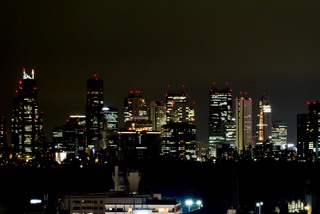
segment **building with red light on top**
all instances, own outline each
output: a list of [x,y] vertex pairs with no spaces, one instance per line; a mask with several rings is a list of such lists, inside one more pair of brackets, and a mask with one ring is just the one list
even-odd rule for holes
[[16,91],[16,94],[13,101],[12,112],[11,135],[11,150],[13,154],[21,158],[28,159],[32,158],[39,154],[40,154],[43,145],[43,129],[42,112],[38,109],[37,92],[37,84],[35,78],[34,70],[32,70],[31,75],[27,74],[24,68],[23,73],[23,78],[19,81],[19,85]]
[[145,99],[141,94],[139,90],[134,90],[136,91],[130,91],[129,95],[124,99],[124,122],[138,120],[148,120],[148,116],[147,111],[148,113],[147,103]]
[[226,87],[220,90],[217,87],[216,89],[215,82],[209,91],[209,155],[215,157],[221,156],[219,155],[225,152],[224,151],[234,147],[234,142],[230,143],[226,141],[227,136],[226,131],[224,127],[232,125],[232,91],[227,83]]
[[86,115],[86,140],[87,138],[86,146],[89,150],[94,151],[99,148],[102,140],[102,131],[104,128],[104,114],[102,109],[104,104],[103,85],[103,80],[99,78],[95,73],[92,78],[87,79],[87,92]]

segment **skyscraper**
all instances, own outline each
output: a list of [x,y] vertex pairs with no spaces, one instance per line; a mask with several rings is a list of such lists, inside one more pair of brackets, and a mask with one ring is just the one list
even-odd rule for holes
[[141,94],[139,90],[134,90],[136,91],[130,91],[129,95],[124,100],[124,114],[125,130],[133,130],[140,131],[145,130],[151,131],[152,129],[152,123],[150,119],[148,117],[148,108],[147,103],[145,99]]
[[226,142],[226,134],[224,131],[224,124],[232,122],[232,90],[230,89],[228,83],[226,88],[220,90],[216,88],[215,83],[209,91],[209,151],[210,155],[216,157],[217,155],[217,150],[219,146],[221,149]]
[[0,157],[2,157],[6,156],[8,151],[7,138],[7,130],[6,132],[7,122],[5,116],[1,115],[0,118]]
[[66,120],[66,124],[63,125],[59,127],[55,127],[53,130],[53,134],[52,137],[55,149],[55,152],[62,153],[66,153],[66,156],[70,158],[78,158],[83,155],[84,155],[85,151],[85,144],[86,116],[84,115],[69,115],[68,119]]
[[141,94],[139,90],[134,90],[136,91],[130,91],[129,95],[124,100],[124,122],[135,120],[139,120],[140,119],[144,120],[148,119],[147,111],[148,109],[147,104],[145,99]]
[[167,124],[170,123],[177,123],[186,122],[190,124],[194,124],[195,122],[195,112],[194,103],[189,103],[188,98],[187,100],[187,95],[184,91],[180,90],[169,90],[167,94],[166,95],[166,116]]
[[260,99],[259,102],[259,122],[257,126],[258,126],[258,143],[260,144],[266,141],[266,140],[270,140],[272,133],[272,128],[271,109],[270,100],[266,94],[263,94]]
[[[252,146],[252,99],[248,97],[241,95],[243,96],[237,97],[235,98],[235,102],[236,124],[236,147],[239,153],[243,152],[250,146]],[[246,93],[243,94],[246,95]]]
[[152,130],[155,131],[161,131],[161,127],[166,124],[166,108],[164,104],[162,102],[158,101],[153,101],[150,103],[149,110],[149,117],[152,122]]
[[118,130],[118,117],[119,119],[118,113],[118,109],[114,107],[110,106],[104,106],[102,110],[103,110],[105,121],[106,119],[107,127],[107,131],[110,132],[117,132]]
[[318,159],[319,157],[319,147],[320,139],[319,135],[320,131],[319,132],[320,126],[320,103],[318,100],[313,102],[308,102],[308,112],[305,114],[299,114],[297,117],[297,153],[298,159],[308,160],[312,160],[313,158]]
[[162,155],[168,158],[187,160],[197,160],[196,145],[196,137],[195,114],[195,110],[194,103],[189,103],[188,100],[187,95],[184,91],[180,90],[169,90],[166,96],[166,118],[167,122],[166,125],[162,126],[162,150],[161,148]]
[[11,145],[13,152],[21,158],[28,159],[32,158],[39,154],[41,149],[43,138],[42,112],[39,111],[37,97],[37,83],[36,83],[34,70],[32,70],[31,75],[26,73],[25,69],[23,69],[23,77],[19,81],[19,85],[16,91],[16,94],[13,101],[13,107],[11,129],[12,134]]
[[103,80],[99,78],[95,73],[92,78],[87,79],[87,93],[86,116],[86,129],[87,145],[88,149],[99,148],[101,143],[102,138],[102,134],[104,123],[104,115],[102,109],[104,104],[103,89]]
[[272,124],[272,140],[274,147],[275,150],[279,150],[286,149],[287,147],[288,141],[288,137],[287,135],[288,131],[288,127],[286,122],[280,121],[273,121]]

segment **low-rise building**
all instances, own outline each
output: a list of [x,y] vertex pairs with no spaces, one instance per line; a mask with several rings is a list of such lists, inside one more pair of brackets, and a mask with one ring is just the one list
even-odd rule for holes
[[173,199],[162,199],[160,194],[130,194],[123,192],[113,191],[115,192],[111,192],[101,193],[78,193],[67,194],[61,199],[60,204],[60,209],[66,211],[71,214],[106,214],[111,213],[118,214],[116,213],[127,214],[147,214],[151,213],[168,214],[181,214],[181,208],[180,203]]

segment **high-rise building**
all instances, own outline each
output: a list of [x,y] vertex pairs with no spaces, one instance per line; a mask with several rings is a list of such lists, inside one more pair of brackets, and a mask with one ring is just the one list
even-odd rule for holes
[[141,94],[139,90],[134,90],[136,91],[130,91],[129,95],[124,100],[124,122],[136,120],[147,120],[148,118],[148,113],[147,115],[148,110],[147,103],[145,99]]
[[188,160],[195,161],[198,157],[197,153],[196,136],[196,126],[192,124],[185,122],[180,123],[169,123],[166,125],[162,126],[162,129],[161,133],[162,137],[162,142],[161,155],[165,158],[179,160]]
[[314,116],[309,114],[298,114],[297,117],[297,159],[300,160],[312,160],[314,156],[314,151],[316,142],[318,137],[316,135],[315,130],[317,126]]
[[320,101],[315,101],[313,102],[308,102],[308,113],[302,114],[297,115],[297,153],[298,159],[307,160],[318,159],[319,155],[320,131],[319,132],[320,126]]
[[118,127],[118,123],[119,123],[118,119],[119,117],[118,113],[118,109],[114,107],[110,106],[104,106],[102,110],[103,110],[105,120],[107,124],[107,131],[110,132],[117,132],[119,128]]
[[169,90],[166,96],[166,118],[167,124],[161,127],[162,139],[162,156],[175,159],[190,160],[197,160],[196,143],[195,111],[194,102],[189,104],[188,100],[187,95],[184,91],[180,90]]
[[272,124],[272,135],[271,140],[273,144],[274,150],[282,150],[287,148],[288,140],[288,135],[287,137],[288,130],[287,123],[282,121],[273,121]]
[[102,110],[104,105],[103,84],[103,80],[99,78],[95,73],[93,77],[87,80],[87,93],[86,116],[86,129],[87,147],[91,150],[94,148],[99,148],[102,140],[102,133],[104,126],[104,114]]
[[260,99],[259,102],[259,121],[257,125],[258,127],[258,144],[261,144],[266,141],[271,139],[272,131],[272,126],[271,111],[271,107],[269,97],[265,94],[263,94]]
[[78,158],[86,153],[85,140],[86,120],[86,116],[84,115],[70,115],[66,121],[66,124],[63,125],[59,127],[55,127],[53,131],[53,135],[52,136],[55,149],[55,152],[62,153],[66,153],[66,156],[70,158]]
[[178,103],[188,103],[187,96],[187,95],[184,91],[180,90],[169,90],[167,94],[166,95],[166,119],[167,123],[172,122],[173,120],[174,110],[174,106]]
[[25,69],[23,69],[23,77],[19,81],[19,85],[16,91],[13,103],[13,107],[11,129],[11,147],[14,154],[21,158],[29,159],[34,157],[41,152],[43,140],[43,129],[42,112],[38,109],[37,92],[37,83],[36,83],[34,70],[32,70],[31,75],[26,73]]
[[149,117],[152,122],[152,130],[155,131],[161,131],[161,127],[166,124],[166,108],[164,104],[162,102],[158,101],[153,101],[150,103],[149,110]]
[[252,99],[246,96],[246,92],[244,94],[245,96],[240,96],[235,98],[235,110],[236,118],[235,116],[236,122],[236,149],[237,149],[239,153],[241,153],[247,150],[249,146],[252,146]]
[[166,118],[167,124],[170,123],[179,123],[186,122],[190,124],[195,124],[195,112],[194,103],[189,103],[188,100],[187,95],[184,91],[180,90],[169,90],[167,94],[166,95]]
[[122,130],[139,131],[152,131],[152,123],[148,116],[148,108],[147,103],[145,99],[141,94],[139,90],[135,90],[137,91],[130,91],[130,94],[124,100],[124,118],[125,126]]
[[7,126],[7,122],[5,116],[1,115],[0,118],[0,157],[4,157],[6,156],[8,151],[7,138],[7,132],[6,130]]
[[118,160],[134,162],[134,161],[145,160],[158,159],[160,155],[161,145],[161,132],[153,131],[118,131],[117,152],[117,156]]
[[[228,83],[226,88],[220,90],[216,88],[215,83],[209,91],[209,155],[212,156],[217,157],[217,152],[218,148],[225,147],[226,141],[226,134],[224,130],[224,123],[230,123],[232,120],[232,90],[230,89]],[[227,143],[228,147],[231,144]]]

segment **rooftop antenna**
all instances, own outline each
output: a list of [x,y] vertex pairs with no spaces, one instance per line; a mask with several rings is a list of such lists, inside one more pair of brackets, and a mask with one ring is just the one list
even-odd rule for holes
[[34,79],[34,69],[31,70],[31,75],[30,75],[26,73],[26,69],[24,68],[23,68],[23,79]]

